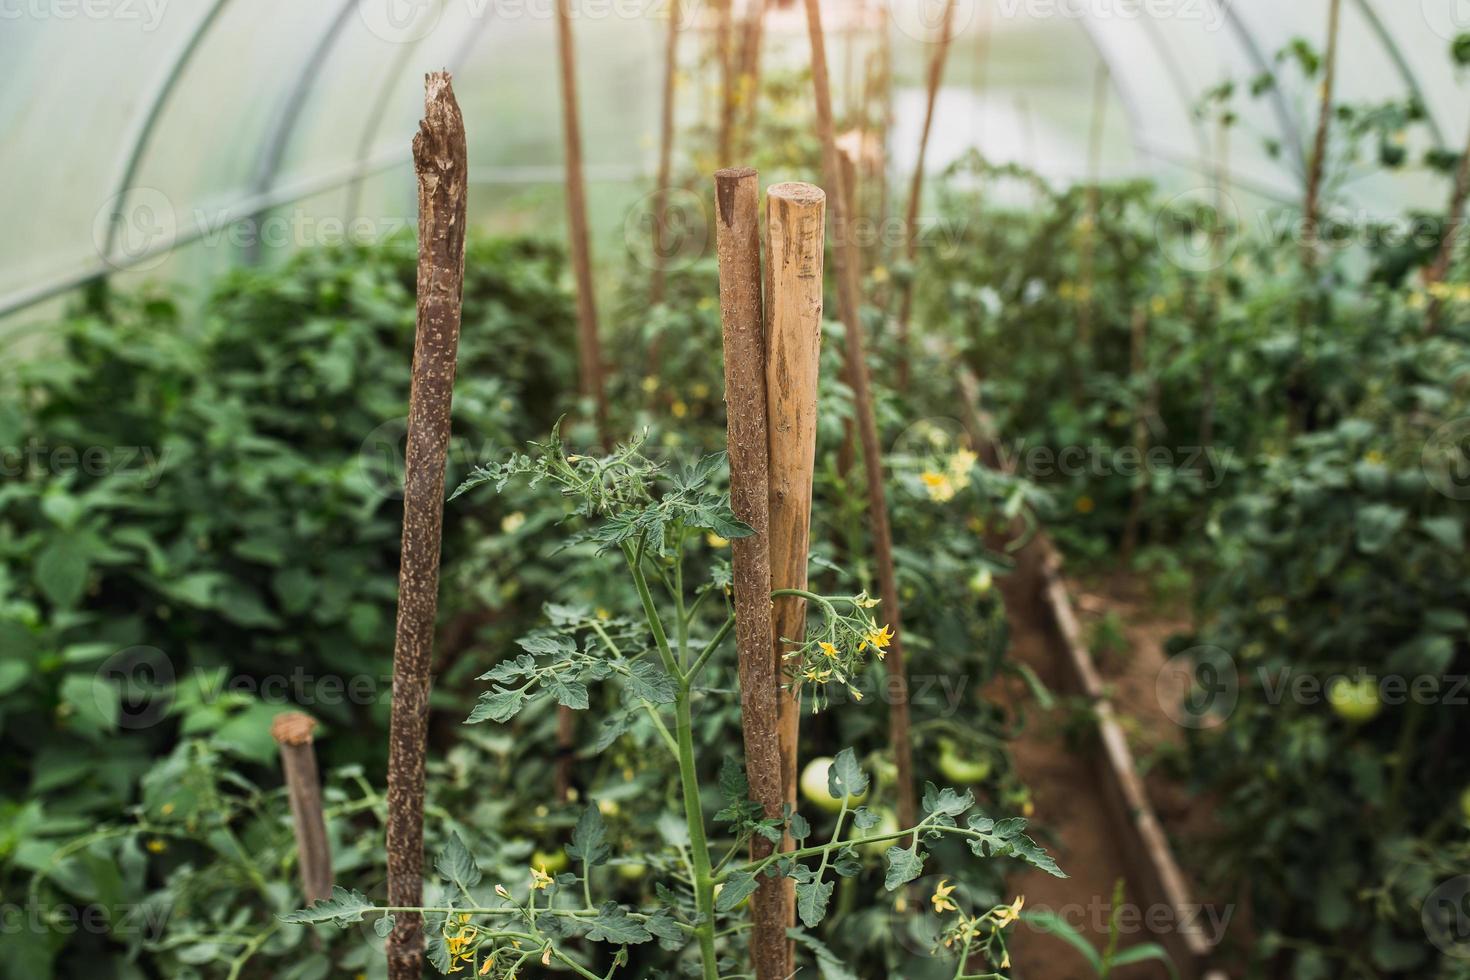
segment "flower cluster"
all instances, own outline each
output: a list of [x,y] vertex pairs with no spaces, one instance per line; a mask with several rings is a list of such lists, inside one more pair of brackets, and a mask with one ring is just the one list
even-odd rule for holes
[[971,471],[978,461],[978,455],[969,449],[962,448],[952,454],[938,466],[924,469],[920,475],[920,481],[931,500],[941,503],[949,502],[960,492],[969,487]]
[[1001,970],[1010,969],[1010,960],[1004,937],[1004,930],[1018,920],[1024,904],[1024,896],[1018,896],[1010,905],[996,905],[980,915],[967,915],[952,898],[956,887],[945,879],[940,882],[930,899],[936,914],[956,913],[955,922],[943,933],[942,942],[945,948],[957,952],[964,961],[978,951]]
[[808,696],[814,713],[828,704],[827,685],[836,683],[845,686],[853,700],[860,701],[863,695],[852,682],[868,662],[869,654],[881,661],[894,637],[890,627],[878,624],[871,612],[880,602],[864,593],[853,597],[831,598],[788,589],[784,593],[806,599],[823,614],[822,628],[808,634],[807,640],[785,654],[789,684],[799,701]]

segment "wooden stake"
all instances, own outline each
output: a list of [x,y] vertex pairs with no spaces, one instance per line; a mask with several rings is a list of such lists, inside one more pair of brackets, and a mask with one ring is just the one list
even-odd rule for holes
[[[944,10],[940,33],[929,68],[926,110],[919,143],[917,160],[912,178],[904,226],[906,261],[911,267],[916,259],[918,242],[917,227],[925,174],[927,151],[940,87],[953,34],[954,16],[959,0],[949,0]],[[908,391],[910,366],[909,349],[909,331],[915,287],[914,276],[910,275],[901,295],[896,337],[898,345],[897,382],[900,391]]]
[[557,30],[563,104],[563,122],[565,146],[565,192],[568,215],[570,248],[576,282],[579,325],[579,390],[582,397],[593,402],[598,435],[605,449],[608,445],[607,406],[603,376],[604,368],[602,359],[592,274],[582,158],[582,148],[570,7],[572,0],[557,0]]
[[739,93],[741,118],[735,140],[739,154],[750,154],[754,148],[760,96],[760,70],[764,20],[768,0],[751,0],[752,9],[747,15],[740,59],[740,84]]
[[[1145,396],[1141,403],[1136,406],[1133,429],[1133,444],[1139,458],[1141,472],[1135,480],[1121,544],[1121,553],[1125,565],[1131,560],[1136,549],[1143,506],[1146,502],[1148,483],[1146,459],[1149,449],[1148,419],[1154,410],[1151,397]],[[1146,342],[1147,338],[1147,315],[1144,306],[1140,305],[1133,311],[1130,354],[1131,379],[1135,388],[1152,383],[1147,380]]]
[[1327,49],[1324,60],[1324,75],[1318,119],[1307,176],[1303,213],[1304,220],[1302,261],[1309,274],[1315,270],[1317,263],[1317,240],[1320,217],[1320,200],[1331,125],[1333,96],[1335,84],[1341,5],[1341,0],[1330,0]]
[[306,904],[310,904],[330,896],[334,882],[330,845],[327,834],[319,773],[313,746],[313,732],[317,724],[310,716],[297,712],[288,712],[275,716],[270,731],[279,748],[284,778],[289,800],[298,855],[299,870]]
[[1425,277],[1425,286],[1430,289],[1430,297],[1426,320],[1426,332],[1432,335],[1438,333],[1442,324],[1443,302],[1435,293],[1433,287],[1446,280],[1453,260],[1455,249],[1463,228],[1467,200],[1470,196],[1470,146],[1467,146],[1460,160],[1449,205],[1447,221],[1436,258]]
[[[388,904],[407,907],[422,905],[424,761],[431,664],[437,608],[445,472],[462,305],[467,189],[466,145],[462,118],[447,71],[426,76],[425,115],[413,143],[419,210],[418,304],[405,463],[404,516],[389,747],[387,803]],[[423,949],[420,915],[400,913],[386,947],[390,980],[417,980],[421,976]]]
[[[825,193],[807,183],[779,183],[767,190],[766,333],[765,361],[769,439],[769,535],[772,590],[808,588],[809,537],[816,447],[818,377],[823,307]],[[784,685],[778,696],[782,792],[784,802],[796,806],[800,704]],[[787,641],[800,645],[805,635],[806,603],[799,598],[784,596],[774,600],[772,662],[778,683],[785,679],[784,656]],[[793,925],[795,910],[793,884],[786,880],[782,921]],[[791,973],[791,951],[787,954],[785,977]],[[790,837],[783,840],[783,850],[791,849]]]
[[[751,799],[762,806],[766,818],[781,819],[784,801],[779,740],[778,675],[771,653],[773,648],[769,522],[768,446],[758,174],[752,169],[728,169],[716,173],[717,243],[722,318],[732,510],[756,532],[731,544],[745,763]],[[780,879],[764,878],[753,898],[752,956],[758,980],[783,980],[787,977],[785,891]],[[773,848],[770,842],[758,837],[752,843],[752,859],[766,858]]]
[[[898,777],[898,815],[902,826],[913,826],[917,812],[912,764],[907,677],[903,647],[901,615],[883,476],[883,465],[869,384],[860,314],[859,257],[851,234],[834,244],[833,257],[837,270],[839,304],[847,339],[845,355],[853,391],[866,474],[875,553],[883,612],[894,635],[886,657],[890,702],[890,733]],[[828,182],[840,191],[830,196],[834,227],[846,228],[846,194],[841,192],[842,168],[836,144],[828,69],[818,0],[804,0],[812,50],[812,66],[819,134],[824,148],[824,169]]]
[[731,159],[733,130],[735,114],[737,81],[733,47],[733,0],[716,0],[717,27],[716,42],[720,73],[720,99],[717,144],[717,161],[720,166],[727,166]]
[[[1083,239],[1080,260],[1077,350],[1079,375],[1085,372],[1087,362],[1091,360],[1092,326],[1096,285],[1095,265],[1100,208],[1101,157],[1105,132],[1105,120],[1110,72],[1106,62],[1099,62],[1094,81],[1094,99],[1089,142],[1089,168],[1086,198],[1086,233]],[[1076,390],[1077,402],[1082,402],[1082,380],[1079,376]]]
[[[671,180],[673,143],[675,134],[675,94],[678,62],[679,0],[671,0],[665,46],[665,65],[660,128],[660,147],[656,190],[653,205],[653,240],[654,250],[650,300],[653,306],[663,302],[665,285],[665,243],[664,236],[666,217],[667,198]],[[656,371],[656,359],[650,366]]]

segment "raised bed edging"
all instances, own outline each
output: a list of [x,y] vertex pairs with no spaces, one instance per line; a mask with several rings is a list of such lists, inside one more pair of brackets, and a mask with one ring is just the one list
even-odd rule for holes
[[1228,980],[1225,972],[1211,967],[1216,942],[1201,929],[1200,903],[1194,900],[1162,826],[1148,798],[1124,732],[1081,633],[1070,594],[1060,571],[1062,558],[1043,532],[1018,552],[1014,577],[1034,600],[1050,633],[1069,684],[1091,703],[1096,721],[1096,754],[1102,765],[1102,786],[1110,820],[1123,851],[1129,884],[1146,907],[1162,905],[1173,911],[1173,922],[1179,926],[1153,936],[1169,953],[1184,980]]

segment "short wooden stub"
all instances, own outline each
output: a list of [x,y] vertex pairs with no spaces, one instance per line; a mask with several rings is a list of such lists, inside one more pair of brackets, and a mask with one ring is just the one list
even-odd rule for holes
[[[808,580],[809,535],[815,458],[818,378],[823,306],[824,238],[826,196],[821,189],[806,183],[780,183],[767,190],[768,246],[766,269],[766,341],[765,362],[769,440],[769,501],[771,584],[774,590],[807,588]],[[800,705],[784,685],[779,696],[779,726],[783,799],[796,806]],[[774,666],[778,680],[784,680],[784,653],[805,637],[806,602],[796,597],[779,597],[773,603]],[[791,922],[794,915],[794,892],[787,885],[785,921]]]
[[[715,174],[717,233],[732,510],[755,534],[732,541],[732,562],[743,737],[751,799],[761,805],[767,818],[781,819],[783,801],[778,724],[778,678],[771,652],[773,643],[768,518],[768,443],[760,240],[759,181],[754,169],[727,169]],[[753,897],[752,957],[758,980],[783,980],[787,976],[784,887],[779,879],[765,878]],[[752,846],[753,858],[767,857],[773,846],[758,837]]]
[[271,733],[279,748],[297,845],[299,870],[306,904],[310,904],[330,896],[334,882],[330,845],[327,835],[319,773],[313,745],[314,719],[304,713],[288,712],[276,716],[272,724]]
[[[427,75],[424,119],[413,142],[419,209],[418,303],[405,463],[404,515],[388,765],[387,814],[388,895],[391,906],[422,906],[424,759],[438,593],[445,474],[462,307],[468,169],[463,121],[446,71]],[[407,913],[398,916],[387,947],[390,980],[420,980],[423,952],[421,916]]]

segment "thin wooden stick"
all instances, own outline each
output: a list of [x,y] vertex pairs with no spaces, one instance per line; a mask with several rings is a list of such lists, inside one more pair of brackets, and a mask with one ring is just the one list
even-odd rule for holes
[[1449,205],[1447,222],[1436,258],[1425,277],[1425,284],[1431,293],[1426,320],[1426,332],[1432,335],[1438,333],[1442,324],[1443,302],[1434,288],[1447,278],[1454,256],[1455,249],[1463,229],[1467,199],[1470,199],[1470,145],[1461,156]]
[[1307,173],[1303,213],[1304,220],[1302,257],[1304,268],[1310,273],[1315,270],[1317,263],[1317,239],[1321,204],[1320,200],[1331,124],[1337,61],[1341,0],[1330,0],[1327,46],[1324,61],[1324,77],[1314,142]]
[[[663,301],[665,286],[665,243],[664,236],[668,193],[671,180],[673,145],[675,134],[675,93],[677,73],[680,7],[679,0],[670,0],[669,21],[665,42],[665,72],[663,86],[660,131],[660,147],[656,189],[653,204],[653,240],[654,248],[650,303],[655,306]],[[651,357],[651,368],[656,371],[656,360]]]
[[[751,799],[762,806],[766,818],[781,819],[783,803],[779,738],[778,676],[771,652],[773,648],[769,522],[768,446],[758,174],[752,169],[726,169],[716,173],[717,243],[722,318],[732,510],[755,534],[732,541],[732,563],[745,763]],[[783,980],[787,975],[784,889],[779,878],[764,878],[753,898],[752,957],[758,980]],[[759,859],[771,854],[772,844],[759,836],[752,842],[752,858]]]
[[[954,17],[959,0],[949,0],[945,8],[939,34],[929,68],[926,111],[921,131],[917,160],[912,178],[904,225],[906,263],[912,266],[916,258],[918,243],[917,227],[922,197],[928,147],[938,95],[953,34]],[[898,347],[897,384],[900,391],[908,391],[910,369],[910,325],[915,287],[914,276],[910,275],[901,295],[896,337]]]
[[760,96],[760,71],[764,21],[768,0],[751,0],[752,8],[746,19],[740,62],[740,85],[739,94],[741,115],[740,132],[736,134],[735,141],[739,154],[750,154],[754,148]]
[[[883,611],[894,636],[886,658],[890,703],[890,733],[898,779],[898,815],[902,826],[913,826],[917,813],[911,751],[908,684],[903,646],[901,614],[883,475],[883,464],[868,377],[860,315],[859,256],[851,234],[834,244],[833,257],[837,270],[839,305],[846,332],[846,356],[863,452],[875,552]],[[812,51],[812,67],[819,134],[824,148],[824,169],[829,183],[840,189],[842,182],[842,168],[836,144],[827,62],[818,0],[804,0]],[[845,192],[830,195],[834,227],[847,228]]]
[[[437,609],[445,472],[462,306],[468,168],[463,122],[447,71],[426,76],[425,117],[413,142],[419,210],[418,304],[405,463],[404,515],[388,765],[387,814],[388,895],[391,906],[410,907],[422,905],[424,762],[432,653]],[[390,980],[419,980],[422,968],[423,946],[421,916],[401,913],[386,946]]]
[[568,214],[570,249],[576,281],[579,330],[579,388],[581,396],[593,403],[599,439],[607,446],[607,406],[603,375],[604,371],[601,350],[592,274],[582,158],[582,147],[570,6],[572,0],[557,0],[557,31],[563,105],[562,113],[565,145],[565,195]]
[[[1141,471],[1135,480],[1121,544],[1121,555],[1125,565],[1132,559],[1137,545],[1142,512],[1147,497],[1148,483],[1146,459],[1149,449],[1149,436],[1148,419],[1153,409],[1151,397],[1146,396],[1136,408],[1133,427],[1133,445],[1138,457]],[[1147,364],[1146,359],[1147,313],[1142,304],[1133,310],[1130,352],[1130,373],[1132,382],[1136,387],[1146,384]]]
[[[806,589],[808,581],[809,540],[816,444],[818,384],[823,305],[825,193],[807,183],[779,183],[767,190],[766,333],[766,378],[769,437],[769,534],[772,590]],[[778,696],[782,791],[784,802],[796,806],[800,704],[790,690],[783,686]],[[778,683],[785,677],[786,640],[799,645],[805,636],[806,604],[799,598],[784,596],[774,600],[772,660]],[[794,924],[795,904],[793,884],[786,879],[782,922]],[[787,956],[785,977],[791,973],[792,954],[786,943]],[[790,850],[790,837],[783,841],[783,850]]]
[[321,785],[313,743],[315,720],[301,712],[287,712],[276,716],[272,722],[271,733],[279,748],[297,847],[299,870],[306,904],[310,904],[330,896],[334,882],[331,851],[325,823]]
[[737,80],[733,46],[733,0],[716,0],[717,27],[716,42],[720,73],[720,98],[717,143],[717,161],[720,166],[727,166],[731,159],[733,130],[735,117]]
[[[586,206],[574,47],[569,0],[557,0],[558,48],[561,72],[565,150],[565,195],[568,214],[570,246],[576,282],[579,331],[579,388],[582,398],[592,402],[599,442],[605,449],[610,446],[603,364],[593,282]],[[555,773],[555,789],[558,800],[564,803],[569,799],[573,776],[576,724],[573,710],[563,705],[557,711],[557,761]]]
[[[1091,356],[1092,332],[1096,286],[1096,259],[1101,190],[1101,166],[1110,71],[1105,62],[1099,62],[1094,79],[1094,100],[1090,130],[1085,234],[1079,259],[1080,269],[1077,340],[1078,374],[1083,373]],[[1080,405],[1083,397],[1081,378],[1079,377],[1075,395]]]

